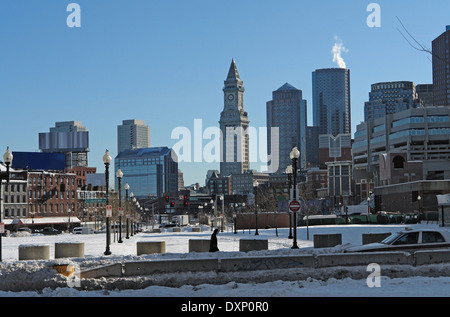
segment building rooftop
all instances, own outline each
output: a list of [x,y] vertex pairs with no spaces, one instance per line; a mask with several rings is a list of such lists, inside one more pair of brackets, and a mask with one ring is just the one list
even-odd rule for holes
[[172,151],[172,149],[167,147],[152,147],[150,148],[141,148],[126,150],[119,153],[116,157],[122,159],[127,157],[154,156],[163,156],[170,155]]
[[290,84],[286,82],[285,84],[278,89],[276,90],[279,91],[295,91],[299,90]]

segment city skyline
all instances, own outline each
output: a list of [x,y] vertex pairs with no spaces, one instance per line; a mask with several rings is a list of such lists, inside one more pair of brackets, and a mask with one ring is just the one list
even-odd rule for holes
[[[145,121],[152,130],[152,146],[172,147],[176,140],[171,140],[171,130],[180,126],[192,128],[195,119],[203,119],[204,127],[216,126],[223,103],[223,79],[232,58],[238,63],[240,75],[245,79],[245,105],[254,127],[266,126],[265,106],[273,91],[287,82],[301,90],[308,105],[312,105],[311,72],[316,69],[337,67],[332,50],[338,38],[346,48],[341,54],[352,74],[351,90],[352,130],[364,119],[364,105],[372,83],[405,80],[420,84],[432,84],[432,67],[429,54],[414,50],[402,36],[397,15],[419,42],[431,48],[431,41],[443,33],[449,22],[445,14],[450,7],[447,1],[434,1],[433,6],[419,1],[397,2],[377,1],[381,8],[381,26],[371,28],[366,24],[368,2],[337,3],[326,1],[320,5],[295,1],[265,1],[257,5],[232,1],[225,5],[201,1],[190,3],[171,1],[160,3],[113,1],[76,1],[81,7],[81,28],[69,28],[66,24],[68,2],[61,3],[16,1],[0,5],[0,40],[5,48],[0,64],[2,68],[0,102],[5,123],[0,127],[2,149],[9,145],[12,151],[34,151],[38,149],[38,133],[45,131],[57,121],[80,121],[90,132],[89,166],[96,167],[101,174],[104,169],[101,159],[106,148],[114,158],[117,154],[117,127],[124,120],[132,118]],[[218,169],[219,164],[183,163],[179,166],[185,177],[185,184],[202,183],[208,169]],[[312,126],[312,108],[308,106],[308,125]],[[228,32],[233,24],[240,25],[240,32]]]

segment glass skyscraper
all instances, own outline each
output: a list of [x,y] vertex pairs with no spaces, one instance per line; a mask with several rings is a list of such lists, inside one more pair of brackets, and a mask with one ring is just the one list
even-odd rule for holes
[[[298,168],[304,168],[306,164],[306,138],[307,116],[307,101],[302,99],[302,91],[287,83],[272,93],[272,100],[266,103],[267,119],[267,130],[268,141],[267,143],[268,155],[273,158],[277,150],[279,162],[276,173],[284,173],[288,165],[292,164],[290,157],[290,153],[293,147],[297,146],[300,153]],[[278,148],[272,148],[271,139],[271,128],[278,128],[279,137]]]
[[[178,166],[176,154],[173,150],[167,147],[157,147],[153,148],[146,148],[127,150],[120,152],[115,159],[115,174],[119,168],[123,173],[123,177],[121,182],[122,186],[122,197],[125,197],[124,184],[129,183],[131,193],[132,191],[135,197],[148,197],[152,196],[159,197],[166,193],[178,191]],[[118,184],[117,179],[115,176],[116,190],[118,190]]]
[[351,133],[351,112],[350,89],[350,70],[343,68],[330,68],[326,69],[317,69],[312,74],[313,110],[313,125],[319,127],[319,134],[330,134],[334,136]]
[[117,127],[118,153],[119,153],[125,150],[140,148],[150,148],[150,130],[149,126],[145,125],[145,121],[141,120],[123,120],[122,124]]

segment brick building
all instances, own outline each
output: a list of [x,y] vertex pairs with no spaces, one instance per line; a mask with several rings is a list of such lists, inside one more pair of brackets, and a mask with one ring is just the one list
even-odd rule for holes
[[67,222],[68,216],[73,217],[72,221],[77,221],[75,214],[77,203],[77,189],[76,174],[70,173],[39,171],[30,171],[28,174],[28,217],[32,217],[37,223],[42,223],[37,219],[45,217],[51,217],[54,219],[48,219],[47,223],[57,224]]

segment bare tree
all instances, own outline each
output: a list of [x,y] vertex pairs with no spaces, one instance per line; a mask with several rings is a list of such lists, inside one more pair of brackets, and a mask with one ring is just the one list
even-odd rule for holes
[[[404,25],[398,16],[396,16],[396,17],[403,29],[409,37],[415,44],[415,45],[405,36],[399,28],[397,28],[398,31],[411,47],[418,51],[423,52],[429,54],[433,57],[435,57],[439,59],[441,59],[441,57],[435,54],[433,54],[432,50],[416,40],[414,36],[411,35],[411,34]],[[431,62],[433,61],[427,56],[427,59]]]

